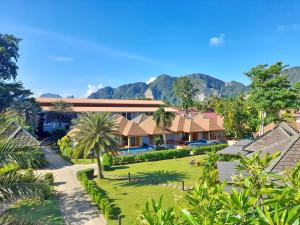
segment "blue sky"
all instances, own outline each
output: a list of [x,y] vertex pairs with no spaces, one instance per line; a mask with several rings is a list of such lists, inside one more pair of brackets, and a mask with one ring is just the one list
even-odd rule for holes
[[1,0],[0,33],[11,33],[23,39],[21,44],[19,66],[19,79],[23,81],[26,87],[31,88],[36,95],[47,92],[56,93],[66,96],[73,94],[77,97],[82,97],[101,86],[116,86],[132,82],[146,81],[162,73],[176,76],[197,72],[208,74],[227,81],[235,80],[245,83],[249,82],[243,74],[256,64],[273,63],[280,60],[292,66],[300,64],[300,1],[296,0],[219,0],[193,1],[185,0],[113,0],[109,1],[91,0],[86,1],[72,0],[25,1]]

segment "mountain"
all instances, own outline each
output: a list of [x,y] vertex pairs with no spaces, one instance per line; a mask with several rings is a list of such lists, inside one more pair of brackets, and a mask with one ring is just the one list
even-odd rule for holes
[[300,81],[300,66],[294,66],[296,67],[292,67],[285,70],[285,72],[287,75],[288,79],[291,83],[295,83]]
[[42,98],[62,98],[60,95],[51,93],[45,93],[39,96]]
[[[174,103],[179,102],[173,92],[173,84],[179,77],[173,77],[169,75],[163,74],[158,76],[154,81],[148,84],[141,82],[133,83],[120,86],[116,88],[108,87],[104,87],[93,93],[87,98],[102,99],[100,98],[117,99],[126,99],[149,98],[159,100],[163,100],[168,101]],[[223,81],[208,75],[199,73],[193,73],[195,74],[184,75],[191,79],[197,89],[199,89],[199,93],[196,98],[201,100],[205,97],[213,94],[216,95],[227,97],[235,95],[244,92],[246,87],[241,83],[234,81],[227,83]]]

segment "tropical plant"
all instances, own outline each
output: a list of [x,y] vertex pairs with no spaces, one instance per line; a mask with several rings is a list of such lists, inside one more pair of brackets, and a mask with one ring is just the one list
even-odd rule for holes
[[104,170],[109,170],[113,164],[113,158],[111,154],[107,153],[105,153],[102,158],[102,165]]
[[[49,194],[51,190],[49,185],[44,178],[37,174],[32,172],[30,173],[22,173],[14,169],[0,173],[0,202],[7,201],[12,202],[25,198],[36,199],[40,200],[46,198]],[[24,141],[8,140],[3,134],[4,128],[1,133],[0,146],[0,168],[5,168],[6,166],[15,165],[14,168],[25,168],[35,166],[39,166],[40,162],[39,160],[36,160],[36,153],[40,151],[34,147],[28,146]],[[9,216],[8,217],[5,213],[0,215],[1,224],[25,224],[26,221],[21,221],[20,219]],[[3,128],[8,126],[13,118],[10,118],[11,114],[3,113],[3,111],[0,115],[0,127]]]
[[57,141],[57,145],[58,145],[61,152],[61,155],[69,159],[71,159],[73,152],[73,150],[71,140],[69,136],[67,135],[65,135],[65,136],[61,138],[61,139]]
[[155,112],[153,118],[155,121],[157,126],[162,130],[163,134],[164,147],[165,145],[166,147],[166,128],[170,126],[171,126],[173,120],[175,116],[176,115],[172,112],[166,112],[164,108],[165,107],[159,107]]
[[[182,209],[182,214],[177,216],[183,221],[182,224],[197,225],[221,225],[225,224],[230,225],[248,225],[252,224],[265,225],[296,225],[300,224],[300,161],[295,168],[282,174],[277,174],[268,172],[269,164],[278,156],[278,152],[272,155],[267,154],[263,155],[259,152],[250,157],[241,156],[239,169],[240,173],[234,177],[231,192],[225,191],[226,183],[214,183],[209,180],[207,176],[202,176],[192,192],[187,195],[187,201],[185,209]],[[146,209],[142,213],[142,218],[147,216],[146,224],[169,224],[172,219],[166,218],[158,223],[150,223],[155,220],[162,214],[158,211],[152,211],[152,213],[148,213],[146,204]],[[174,210],[171,210],[170,214],[175,214]],[[210,162],[205,165],[212,165]]]
[[72,104],[69,103],[63,100],[58,100],[57,102],[53,103],[49,110],[46,114],[45,118],[47,123],[56,123],[58,126],[58,128],[61,128],[64,123],[66,123],[70,124],[71,121],[74,116],[73,110],[72,108]]
[[115,133],[117,128],[115,117],[109,113],[94,113],[90,112],[81,114],[74,122],[74,127],[76,130],[74,133],[74,138],[77,143],[74,149],[74,154],[75,158],[82,154],[86,157],[93,151],[95,150],[98,168],[98,178],[104,178],[102,171],[101,160],[101,156],[105,153],[109,153],[115,156],[118,149],[118,142],[115,137]]
[[139,217],[139,220],[141,224],[146,225],[172,225],[177,224],[178,219],[175,216],[174,210],[171,207],[166,209],[163,209],[162,204],[163,197],[161,196],[157,204],[153,199],[152,199],[146,203],[145,209],[143,211]]

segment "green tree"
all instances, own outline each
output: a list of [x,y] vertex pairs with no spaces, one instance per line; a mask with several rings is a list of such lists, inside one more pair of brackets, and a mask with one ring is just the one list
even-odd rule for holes
[[246,135],[249,135],[256,130],[256,122],[255,118],[257,117],[257,112],[248,106],[248,102],[244,98],[242,95],[237,97],[229,98],[218,102],[216,106],[216,111],[224,118],[223,125],[225,129],[228,136],[233,136],[236,138],[242,138]]
[[19,42],[22,40],[13,36],[14,35],[2,34],[0,32],[0,111],[8,107],[13,103],[17,101],[22,101],[27,100],[31,94],[31,91],[24,88],[21,82],[14,82],[17,77],[17,73],[18,67],[16,63],[19,57]]
[[78,131],[74,132],[74,137],[77,144],[75,145],[74,154],[75,158],[78,158],[78,156],[84,154],[85,158],[93,151],[95,151],[96,155],[98,170],[98,178],[104,178],[102,171],[101,160],[103,153],[109,153],[115,155],[118,149],[118,142],[115,136],[116,126],[116,122],[115,118],[109,113],[95,113],[89,112],[87,113],[82,113],[74,122],[74,128]]
[[249,101],[253,107],[255,107],[259,113],[260,117],[260,133],[263,134],[263,128],[265,123],[275,122],[279,120],[280,116],[279,114],[280,110],[284,110],[290,108],[295,108],[297,101],[297,94],[294,88],[292,88],[288,80],[286,75],[283,75],[284,70],[287,66],[280,62],[274,64],[269,66],[265,64],[254,67],[245,75],[252,81],[250,90],[249,95]]
[[52,104],[49,111],[46,114],[46,121],[52,123],[56,123],[60,126],[64,123],[70,123],[72,118],[74,117],[73,109],[72,108],[72,104],[62,100],[60,100]]
[[155,120],[156,124],[163,132],[163,136],[164,146],[166,146],[166,128],[170,126],[171,126],[173,120],[175,116],[176,115],[172,112],[166,112],[164,108],[165,107],[159,107],[155,112],[153,118]]
[[189,107],[193,105],[193,100],[199,90],[196,88],[194,86],[191,80],[187,77],[181,77],[174,82],[173,86],[173,90],[176,96],[180,98],[181,100],[182,107],[187,113],[189,108]]
[[217,96],[212,95],[207,97],[202,101],[194,101],[194,104],[199,111],[204,112],[214,112],[216,111],[216,107],[219,102],[223,100]]

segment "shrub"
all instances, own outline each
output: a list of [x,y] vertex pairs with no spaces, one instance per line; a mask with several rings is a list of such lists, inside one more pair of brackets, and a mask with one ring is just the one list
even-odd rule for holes
[[82,170],[77,173],[78,176],[78,173],[80,177],[82,174],[85,174],[87,179],[91,180],[92,178],[93,180],[94,174],[94,169],[91,168],[89,169]]
[[111,219],[113,216],[113,212],[111,204],[107,204],[104,211],[106,217]]
[[106,205],[110,204],[108,203],[110,202],[106,199],[108,198],[103,198],[100,203],[100,207],[104,213]]
[[204,154],[205,152],[216,151],[224,148],[228,146],[227,144],[219,144],[217,145],[201,146],[194,148],[190,148],[176,149],[157,151],[149,152],[142,154],[126,156],[118,156],[113,158],[113,163],[114,165],[127,164],[139,162],[151,161],[155,161],[167,159],[180,158],[189,156],[191,151],[194,155]]
[[92,199],[107,218],[112,218],[113,216],[113,209],[111,204],[104,190],[99,187],[94,180],[89,179],[88,176],[89,176],[93,175],[94,171],[93,169],[85,169],[87,170],[78,171],[77,173],[77,177],[80,182]]
[[48,172],[46,173],[45,173],[44,177],[47,182],[51,185],[55,184],[54,183],[54,177],[52,172]]
[[70,137],[66,135],[67,136],[62,137],[61,139],[57,141],[57,145],[58,145],[61,152],[61,155],[67,158],[67,159],[71,159],[73,152],[71,141]]
[[111,154],[105,153],[102,158],[102,165],[104,170],[106,171],[110,169],[113,163],[113,158]]

